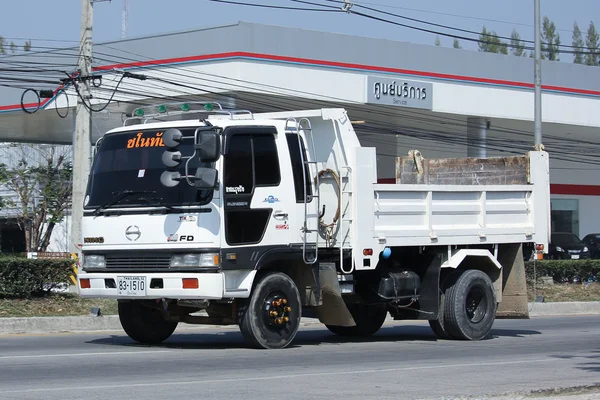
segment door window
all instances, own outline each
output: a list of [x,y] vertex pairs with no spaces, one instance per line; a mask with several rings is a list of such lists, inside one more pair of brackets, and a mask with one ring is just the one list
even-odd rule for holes
[[268,208],[250,208],[255,187],[270,186],[278,186],[281,181],[279,162],[274,134],[255,134],[249,135],[237,134],[228,138],[228,151],[224,161],[225,236],[227,243],[231,245],[248,244],[255,244],[260,242],[267,228],[272,209]]
[[[303,140],[297,136],[299,134],[286,134],[287,142],[290,156],[293,175],[296,198],[297,203],[303,203],[304,191],[304,182],[306,182],[307,203],[312,201],[312,188],[308,171],[308,166],[304,167],[302,160],[307,160],[307,156]],[[304,179],[302,175],[304,170]]]

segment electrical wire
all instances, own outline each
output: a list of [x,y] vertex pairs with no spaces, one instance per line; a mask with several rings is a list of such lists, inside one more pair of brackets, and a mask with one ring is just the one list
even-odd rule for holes
[[[510,41],[514,38],[503,36],[499,36],[492,33],[485,33],[454,27],[449,25],[439,24],[433,22],[415,18],[408,17],[400,14],[384,11],[371,7],[362,5],[359,3],[353,3],[354,6],[385,15],[394,17],[419,23],[451,30],[459,32],[468,33],[481,36],[495,37]],[[575,46],[560,44],[557,48],[579,48]],[[345,4],[343,0],[322,0],[332,3],[336,3]],[[525,43],[536,44],[533,40],[520,39],[520,43]],[[309,3],[303,0],[290,0],[296,2]],[[542,42],[542,46],[547,45],[549,43]],[[318,5],[318,3],[310,3],[314,5]],[[510,47],[510,43],[505,44]]]
[[[314,11],[318,12],[329,11],[329,10],[316,9],[296,7],[292,7],[280,6],[260,4],[248,3],[234,1],[228,0],[207,0],[212,2],[232,4],[257,7],[275,9],[293,10],[300,11]],[[342,11],[336,10],[337,13]],[[335,10],[331,10],[332,12]]]
[[[187,77],[191,75],[202,76],[203,81],[210,81],[246,89],[251,88],[247,85],[252,85],[260,87],[261,92],[270,93],[281,95],[282,90],[288,91],[291,94],[299,93],[312,96],[318,96],[319,94],[273,86],[261,83],[251,82],[203,72],[193,71],[184,67],[177,66],[173,66],[173,69],[184,71],[184,73],[178,73],[171,71],[163,71],[163,73],[168,73],[176,76]],[[419,114],[418,110],[411,110],[406,113],[406,117],[416,121],[424,123],[439,122],[448,125],[457,125],[466,128],[465,120],[449,117],[441,117],[424,114]],[[522,130],[494,128],[494,131],[510,133],[517,133],[529,137],[531,132]],[[321,95],[324,99],[339,101],[347,103],[361,104],[363,103],[349,101],[348,99],[344,99],[331,96],[325,96]],[[229,82],[220,82],[206,78],[206,76],[216,77],[220,79],[245,83],[245,85],[233,84]],[[108,55],[116,58],[120,61],[124,59],[127,60],[134,60],[129,58],[119,57],[112,55]],[[134,53],[124,51],[122,52],[134,55],[145,58],[147,57]],[[392,116],[392,113],[379,113],[385,116]],[[402,114],[402,111],[395,111],[394,114],[398,113]],[[105,59],[109,62],[115,62],[111,59]],[[264,88],[272,88],[277,90],[269,90]],[[418,118],[413,115],[423,115]],[[595,142],[586,142],[590,144]],[[135,60],[140,60],[137,57]],[[545,136],[548,138],[551,136]],[[119,49],[111,48],[117,50]],[[155,61],[157,60],[149,59]]]
[[[572,159],[568,159],[568,161],[572,162],[573,160]],[[527,132],[526,132],[530,137],[531,133]],[[298,91],[296,90],[292,90],[296,92]],[[282,93],[277,93],[280,94]],[[527,143],[529,143],[528,141]],[[596,143],[595,145],[597,145]],[[163,70],[163,72],[164,72],[164,71]],[[188,74],[189,74],[189,73],[188,72]],[[189,86],[189,85],[188,84],[188,86]],[[264,91],[264,90],[263,89],[263,91]],[[463,123],[464,125],[464,122]],[[464,133],[464,132],[463,131],[463,133]],[[528,147],[527,148],[528,150]]]
[[[264,87],[265,85],[260,83],[254,82],[250,82],[246,81],[246,88],[249,88],[248,84],[255,86]],[[426,119],[428,123],[430,123],[434,122],[432,116],[427,116],[423,118]],[[198,88],[191,85],[186,85],[187,87],[188,88],[192,90],[196,89],[197,90]],[[283,89],[286,91],[299,93],[298,92],[297,90],[289,89]],[[232,83],[222,82],[218,82],[222,85],[229,85]],[[109,97],[109,100],[111,100],[118,91],[118,87],[117,90],[114,92],[113,96]],[[276,94],[280,95],[282,94],[281,92],[282,88],[278,88],[278,93]],[[230,78],[220,76],[221,79],[225,79],[230,80]],[[397,112],[392,113],[394,116],[398,117]],[[530,136],[531,134],[530,132],[522,131],[524,132]],[[399,134],[397,130],[392,133],[394,134]],[[217,95],[221,95],[220,93],[214,92],[213,93]],[[459,121],[460,123],[464,125],[464,121]],[[112,55],[108,56],[117,58],[116,56]],[[167,80],[166,84],[167,84],[171,83]],[[206,86],[205,84],[204,90],[206,90]],[[123,57],[118,57],[118,58],[123,59]],[[347,101],[347,99],[340,99],[343,100]],[[392,127],[395,128],[399,128],[396,126]],[[266,105],[264,102],[261,104]],[[438,139],[434,137],[433,137],[433,139]],[[598,145],[595,142],[594,145]],[[240,86],[245,86],[243,85],[237,85]],[[392,128],[391,124],[389,127]],[[407,133],[403,133],[401,134],[405,134]],[[135,60],[138,61],[139,59]],[[264,91],[264,88],[263,90],[260,91]],[[464,135],[464,132],[460,132],[463,133]],[[207,78],[203,79],[206,80],[206,79]],[[392,114],[390,113],[389,113],[387,114]],[[447,121],[447,119],[444,120]],[[573,161],[571,160],[570,160],[568,161]]]

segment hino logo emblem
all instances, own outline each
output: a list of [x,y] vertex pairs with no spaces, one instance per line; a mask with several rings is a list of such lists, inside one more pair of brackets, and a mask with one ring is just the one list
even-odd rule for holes
[[128,240],[133,241],[135,241],[139,239],[141,235],[141,231],[137,225],[132,225],[126,228],[125,234]]

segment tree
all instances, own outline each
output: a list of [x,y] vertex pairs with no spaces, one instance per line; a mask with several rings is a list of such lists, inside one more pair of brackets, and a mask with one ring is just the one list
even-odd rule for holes
[[27,40],[29,41],[26,41],[23,47],[24,47],[24,51],[30,51],[31,49],[31,40]]
[[28,252],[44,252],[48,247],[54,227],[64,219],[66,210],[70,207],[71,195],[72,166],[69,153],[71,147],[51,145],[10,144],[10,154],[15,155],[13,165],[0,164],[0,181],[7,189],[15,194],[14,198],[5,199],[5,211],[17,219],[18,225],[25,231],[26,247]]
[[521,40],[519,33],[514,28],[511,34],[511,46],[510,44],[511,50],[511,54],[519,57],[524,56],[526,56],[525,47]]
[[453,48],[457,49],[461,49],[463,47],[461,47],[458,39],[456,38],[454,38],[453,43]]
[[577,64],[584,64],[584,48],[585,44],[583,40],[582,33],[576,21],[574,25],[572,37],[572,45],[575,53],[573,62]]
[[480,32],[478,47],[479,51],[504,54],[508,54],[507,44],[502,41],[499,37],[495,31],[487,31],[486,27],[484,26],[481,33]]
[[17,45],[12,41],[10,43],[10,50],[12,54],[16,53],[17,49]]
[[553,61],[559,61],[560,45],[560,35],[556,31],[556,27],[553,21],[550,21],[546,15],[543,20],[542,29],[542,40],[541,49],[545,59]]
[[441,46],[441,42],[440,41],[439,36],[436,36],[435,42],[435,46],[439,46],[437,47]]
[[6,49],[7,44],[5,38],[1,36],[0,37],[0,55],[5,55],[7,54]]
[[598,65],[599,56],[598,58],[599,42],[600,38],[598,33],[592,20],[588,28],[586,37],[586,41],[587,53],[585,56],[585,65],[596,66]]

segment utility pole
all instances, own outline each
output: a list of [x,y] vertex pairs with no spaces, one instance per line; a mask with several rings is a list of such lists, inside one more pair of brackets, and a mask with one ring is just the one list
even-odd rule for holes
[[541,35],[540,12],[540,0],[534,0],[534,4],[535,48],[534,71],[534,127],[535,125],[534,134],[534,146],[535,150],[543,150],[542,139],[542,107],[541,103],[542,99],[541,94]]
[[82,12],[78,66],[79,76],[75,84],[79,85],[79,91],[82,98],[77,97],[76,116],[76,123],[73,141],[73,166],[72,199],[71,232],[71,252],[77,253],[80,258],[80,246],[82,242],[82,224],[84,199],[90,167],[91,145],[91,131],[92,117],[91,112],[84,103],[85,100],[89,104],[90,93],[89,86],[89,81],[84,78],[91,76],[92,45],[93,0],[82,0]]
[[123,0],[122,11],[122,26],[121,39],[125,39],[126,37],[127,26],[128,14],[128,7],[127,0]]

